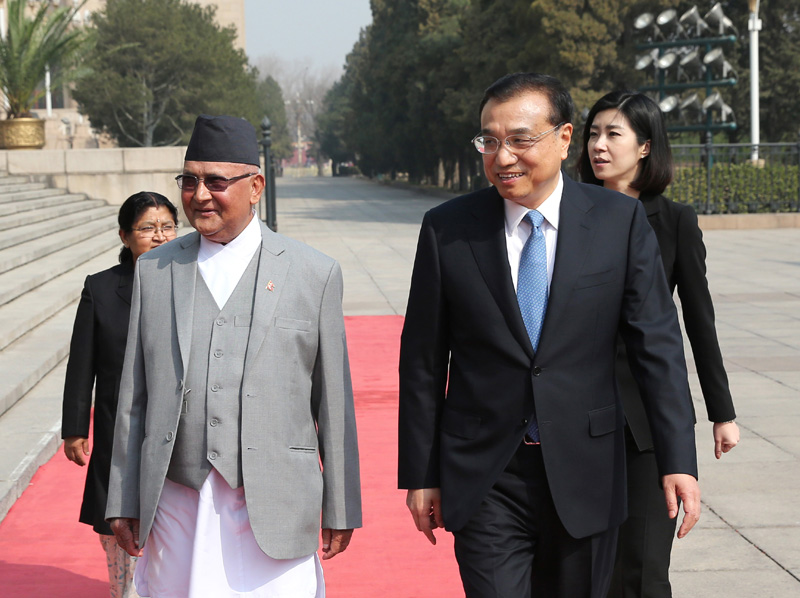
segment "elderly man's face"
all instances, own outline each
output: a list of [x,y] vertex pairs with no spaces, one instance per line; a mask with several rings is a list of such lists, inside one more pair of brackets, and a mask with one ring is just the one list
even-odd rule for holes
[[[531,147],[524,151],[516,151],[503,144],[496,153],[483,155],[484,170],[488,179],[495,187],[503,198],[514,201],[534,210],[555,190],[562,161],[567,157],[573,125],[566,123],[544,135]],[[509,135],[522,134],[534,137],[552,129],[556,123],[551,123],[549,117],[551,109],[548,96],[537,92],[526,92],[507,101],[489,100],[481,112],[481,133],[503,140]]]
[[[184,211],[191,225],[208,240],[220,243],[228,243],[238,236],[251,220],[252,206],[259,201],[264,185],[264,177],[259,174],[231,182],[226,191],[209,191],[203,180],[193,190],[182,188],[181,197]],[[217,176],[231,178],[259,171],[256,166],[236,163],[187,161],[184,164],[183,174],[203,178]]]

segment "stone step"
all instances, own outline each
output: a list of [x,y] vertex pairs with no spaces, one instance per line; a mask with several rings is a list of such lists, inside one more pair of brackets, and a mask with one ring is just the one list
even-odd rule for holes
[[118,251],[115,247],[50,280],[0,307],[0,351],[57,313],[71,303],[80,298],[84,280],[86,276],[109,268],[118,263],[117,257]]
[[41,238],[31,240],[0,251],[0,273],[4,273],[63,249],[69,249],[70,254],[87,241],[103,233],[111,232],[112,236],[118,239],[116,218],[112,215],[93,221],[84,223]]
[[29,178],[25,176],[0,174],[0,193],[6,185],[14,185],[22,183],[30,182]]
[[116,217],[118,210],[112,207],[102,205],[75,212],[45,221],[21,225],[6,231],[0,238],[0,250],[15,246],[35,239],[44,237],[51,234],[76,228],[85,223],[100,220],[106,220],[110,217]]
[[[0,418],[0,437],[4,442],[5,448],[3,457],[0,461],[0,520],[2,520],[16,501],[27,487],[39,467],[47,462],[60,448],[61,408],[66,363],[66,359],[63,359],[53,368],[23,397]],[[75,475],[85,475],[76,465]]]
[[0,417],[29,391],[68,354],[77,301],[73,301],[40,325],[6,347],[0,354]]
[[81,194],[71,194],[65,193],[59,192],[41,197],[31,199],[8,202],[2,204],[2,213],[6,215],[20,213],[56,206],[75,201],[85,199],[85,196]]
[[48,188],[44,185],[42,188],[33,190],[12,192],[8,193],[0,194],[0,204],[5,204],[51,196],[64,194],[64,190]]
[[[14,269],[0,274],[0,306],[38,287],[51,279],[71,270],[102,253],[121,246],[116,227],[107,226],[104,232],[79,240],[64,246],[69,247],[68,251],[58,251]],[[0,256],[8,250],[4,250]]]
[[[0,231],[7,230],[27,225],[52,219],[56,219],[67,215],[107,205],[106,201],[100,200],[91,200],[82,198],[82,196],[74,196],[76,199],[67,202],[41,208],[0,216]],[[117,209],[113,208],[116,214]]]
[[37,183],[24,181],[8,184],[4,184],[0,183],[0,195],[25,191],[32,191],[49,188],[45,183]]

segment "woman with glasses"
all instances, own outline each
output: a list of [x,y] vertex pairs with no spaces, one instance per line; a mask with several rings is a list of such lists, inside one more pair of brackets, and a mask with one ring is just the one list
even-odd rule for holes
[[[62,437],[67,458],[80,466],[88,465],[84,494],[79,520],[92,527],[99,537],[107,558],[111,598],[131,598],[137,596],[133,584],[134,559],[118,547],[105,515],[118,392],[126,344],[135,264],[140,255],[175,238],[177,234],[177,209],[165,196],[150,192],[139,192],[128,198],[122,205],[118,214],[119,234],[123,244],[119,257],[119,265],[87,277],[78,307],[72,336],[64,390],[62,421]],[[93,386],[95,390],[93,425],[93,445],[90,450],[89,433]]]
[[[640,199],[659,243],[666,277],[672,291],[678,290],[686,333],[689,338],[709,420],[713,422],[714,451],[717,460],[739,442],[739,430],[734,421],[735,413],[715,328],[713,306],[706,278],[706,253],[696,214],[690,206],[672,202],[662,194],[672,180],[673,164],[663,115],[656,103],[641,93],[618,91],[603,96],[590,110],[585,124],[579,168],[582,181],[607,187]],[[669,579],[670,555],[676,520],[668,518],[647,417],[622,344],[618,343],[616,375],[627,422],[626,431],[629,517],[620,529],[616,562],[609,598],[668,597],[672,595]]]

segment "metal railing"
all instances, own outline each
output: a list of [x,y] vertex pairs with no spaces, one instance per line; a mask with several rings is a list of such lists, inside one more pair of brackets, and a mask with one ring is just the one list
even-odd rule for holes
[[[800,140],[796,143],[760,143],[756,154],[753,144],[716,144],[712,142],[694,145],[677,144],[672,146],[675,169],[675,179],[664,193],[672,200],[692,205],[700,214],[778,212],[795,212],[800,210]],[[758,156],[756,160],[752,158],[754,154]]]

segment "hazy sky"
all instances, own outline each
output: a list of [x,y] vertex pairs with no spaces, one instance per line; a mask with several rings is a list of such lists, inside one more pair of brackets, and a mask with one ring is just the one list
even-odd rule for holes
[[372,18],[369,0],[245,0],[246,22],[246,50],[251,63],[256,65],[261,56],[274,56],[291,63],[309,60],[313,67],[342,69],[346,56],[358,39],[360,30],[371,22]]

